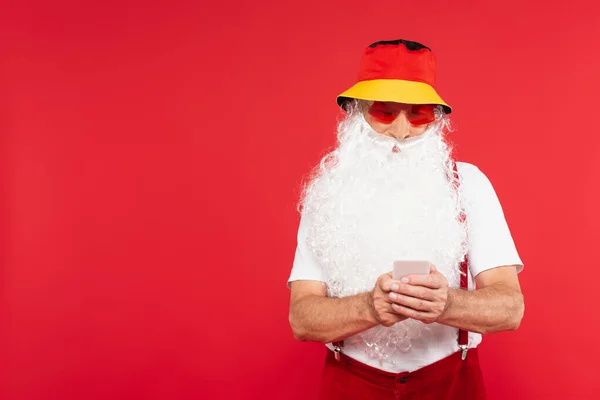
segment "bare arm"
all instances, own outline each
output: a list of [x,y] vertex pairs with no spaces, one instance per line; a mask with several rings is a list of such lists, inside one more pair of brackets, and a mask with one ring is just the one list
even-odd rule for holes
[[487,270],[477,275],[476,280],[479,289],[472,291],[456,289],[450,289],[448,299],[448,306],[438,322],[474,332],[487,333],[509,330],[514,330],[518,328],[524,313],[524,301],[517,276],[516,267],[510,266]]
[[343,339],[377,325],[377,323],[368,310],[368,305],[366,297],[367,293],[343,298],[328,298],[325,293],[325,289],[319,281],[294,281],[292,285],[292,292],[289,319],[295,339],[303,341],[307,340],[327,343]]
[[524,311],[524,303],[516,271],[516,266],[504,266],[487,270],[477,275],[476,279],[479,289],[472,291],[449,288],[445,279],[439,272],[435,271],[425,276],[412,275],[408,278],[408,282],[401,282],[397,284],[397,289],[389,297],[395,302],[393,310],[410,318],[418,319],[426,323],[436,322],[474,332],[485,333],[517,329],[520,324]]
[[383,274],[377,281],[373,289],[369,292],[343,298],[328,298],[325,283],[317,281],[292,281],[289,320],[295,339],[302,341],[312,341],[327,343],[344,339],[378,325],[390,326],[406,318],[392,311],[388,294],[391,289],[391,274]]

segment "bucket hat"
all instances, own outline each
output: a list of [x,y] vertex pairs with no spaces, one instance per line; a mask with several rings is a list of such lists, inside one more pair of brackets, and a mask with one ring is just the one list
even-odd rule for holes
[[400,39],[389,41],[380,41],[372,44],[365,49],[361,60],[357,82],[337,97],[337,102],[343,109],[349,100],[354,99],[412,104],[430,104],[441,105],[445,113],[450,114],[453,109],[440,97],[435,88],[436,59],[430,48],[416,42]]

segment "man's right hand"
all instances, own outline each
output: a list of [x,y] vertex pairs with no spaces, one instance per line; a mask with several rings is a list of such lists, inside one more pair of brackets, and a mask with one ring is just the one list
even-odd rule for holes
[[390,301],[389,296],[391,289],[391,285],[399,282],[392,280],[392,271],[379,276],[372,290],[368,292],[367,301],[372,316],[376,319],[378,323],[386,327],[389,327],[406,319],[406,317],[396,313],[392,308],[393,302]]

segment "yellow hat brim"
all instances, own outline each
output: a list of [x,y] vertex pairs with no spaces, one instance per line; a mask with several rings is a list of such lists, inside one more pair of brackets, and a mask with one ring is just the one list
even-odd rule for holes
[[337,102],[342,108],[345,102],[351,99],[357,99],[375,101],[384,101],[411,104],[433,104],[442,106],[446,114],[451,113],[452,109],[437,93],[433,87],[425,83],[405,80],[378,79],[376,80],[360,81],[337,97]]

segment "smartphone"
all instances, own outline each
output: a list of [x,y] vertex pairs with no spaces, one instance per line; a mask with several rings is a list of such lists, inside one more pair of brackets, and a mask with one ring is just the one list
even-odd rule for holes
[[392,278],[395,280],[399,280],[408,275],[417,274],[429,274],[432,265],[429,261],[419,260],[403,260],[399,261],[394,261],[393,264]]

